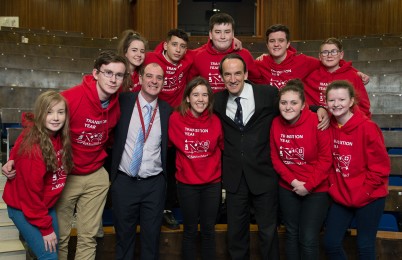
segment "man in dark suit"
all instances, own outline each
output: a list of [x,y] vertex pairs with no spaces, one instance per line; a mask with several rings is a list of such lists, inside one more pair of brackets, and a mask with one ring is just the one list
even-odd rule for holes
[[116,234],[116,259],[134,259],[136,230],[138,223],[141,228],[141,259],[159,259],[159,240],[165,202],[166,184],[166,158],[168,138],[168,119],[172,108],[165,102],[157,98],[163,86],[164,75],[161,66],[155,63],[150,63],[140,70],[141,91],[137,93],[121,93],[119,98],[121,113],[121,118],[115,129],[115,137],[112,154],[111,175],[111,195],[112,199]]
[[226,191],[228,231],[228,248],[232,260],[241,259],[250,259],[249,240],[250,208],[253,207],[255,216],[259,231],[261,259],[279,259],[278,238],[277,234],[278,180],[277,174],[273,169],[270,154],[270,146],[269,142],[271,122],[278,113],[278,106],[276,102],[278,92],[276,88],[269,86],[258,86],[247,82],[247,70],[245,61],[237,54],[229,54],[222,59],[219,69],[226,88],[223,92],[216,93],[215,98],[214,110],[221,120],[224,131],[223,172],[223,186]]

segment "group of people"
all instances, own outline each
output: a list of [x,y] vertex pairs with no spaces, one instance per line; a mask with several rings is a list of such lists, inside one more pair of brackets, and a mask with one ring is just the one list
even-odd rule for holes
[[[116,259],[134,259],[137,225],[141,227],[141,259],[158,259],[160,230],[165,213],[170,210],[168,201],[174,199],[176,190],[183,217],[182,259],[196,259],[196,245],[199,223],[201,234],[201,259],[216,259],[215,225],[221,201],[222,187],[226,192],[228,249],[231,259],[250,259],[249,228],[251,213],[258,223],[261,259],[280,259],[277,229],[279,215],[286,227],[286,259],[319,259],[319,234],[325,220],[325,248],[330,259],[346,259],[342,246],[343,237],[352,219],[357,220],[359,259],[375,259],[375,234],[385,203],[390,163],[380,129],[370,119],[369,100],[362,81],[368,81],[368,76],[357,71],[343,59],[342,44],[332,37],[321,44],[318,59],[299,54],[290,46],[289,31],[285,25],[273,25],[265,32],[268,53],[254,60],[249,51],[234,44],[234,21],[229,14],[219,13],[210,17],[209,42],[195,50],[187,49],[188,35],[178,28],[169,31],[166,39],[152,51],[146,52],[147,42],[138,32],[125,31],[118,48],[119,55],[109,51],[102,52],[96,60],[92,74],[85,76],[81,84],[59,94],[53,91],[40,95],[26,125],[2,171],[8,178],[3,197],[8,206],[9,215],[38,259],[67,259],[69,238],[73,216],[76,211],[77,243],[75,259],[95,259],[96,239],[108,190],[112,198],[116,241]],[[107,146],[112,148],[109,174],[104,167]]]

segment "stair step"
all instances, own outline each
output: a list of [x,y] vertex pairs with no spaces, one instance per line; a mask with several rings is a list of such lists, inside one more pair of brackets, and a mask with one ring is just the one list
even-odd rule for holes
[[8,216],[7,207],[7,206],[4,202],[0,202],[0,223],[6,223],[11,221]]
[[[4,186],[7,181],[7,179],[4,175],[0,174],[0,187],[3,188],[4,188]],[[1,167],[1,163],[0,165]]]
[[19,239],[16,240],[0,241],[0,259],[9,260],[25,260],[26,258],[26,252],[24,247],[22,243]]
[[4,202],[3,198],[2,198],[4,190],[4,189],[1,185],[0,187],[0,202]]
[[15,240],[19,239],[19,232],[13,222],[3,222],[5,223],[0,223],[0,244],[2,241],[9,240]]
[[16,252],[12,252],[0,253],[0,259],[5,260],[25,260],[27,259],[26,252],[24,251],[18,251]]

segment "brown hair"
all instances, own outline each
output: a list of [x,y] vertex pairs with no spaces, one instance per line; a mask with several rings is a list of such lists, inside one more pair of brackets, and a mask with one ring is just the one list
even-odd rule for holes
[[320,52],[322,47],[322,46],[326,44],[333,44],[340,50],[338,51],[343,51],[343,47],[341,42],[336,38],[332,37],[328,38],[321,43],[320,48]]
[[328,100],[328,95],[329,91],[336,89],[345,89],[348,91],[350,98],[354,98],[354,103],[352,107],[356,105],[358,101],[358,96],[357,98],[355,90],[353,86],[349,81],[343,80],[336,80],[329,84],[326,90],[326,100]]
[[[118,44],[117,49],[118,54],[126,59],[125,55],[130,45],[133,41],[139,41],[143,42],[145,49],[146,50],[147,50],[148,42],[141,34],[133,30],[129,29],[124,31],[123,31],[121,35],[121,39]],[[124,92],[129,90],[133,83],[131,77],[129,76],[130,77],[125,77],[123,82],[122,85],[122,91]],[[128,62],[127,60],[127,64],[126,66],[128,74],[130,69]],[[136,68],[137,73],[142,65]]]
[[283,88],[279,90],[279,98],[284,94],[289,91],[297,92],[303,104],[305,102],[304,85],[302,81],[299,79],[291,79],[293,80],[289,80]]
[[289,43],[290,39],[290,32],[288,27],[282,24],[276,24],[272,25],[267,29],[265,34],[266,38],[266,43],[268,43],[269,37],[270,34],[276,32],[284,32],[286,36],[286,39]]
[[61,136],[63,149],[62,164],[66,174],[70,172],[73,166],[72,153],[69,124],[70,116],[67,102],[61,94],[55,91],[46,91],[37,98],[34,107],[34,112],[25,115],[25,120],[31,123],[24,131],[24,136],[20,147],[17,153],[22,154],[26,153],[30,156],[35,156],[34,152],[31,148],[33,145],[38,144],[40,148],[47,170],[48,171],[54,171],[58,169],[56,152],[52,143],[46,124],[47,115],[50,108],[60,102],[64,102],[65,106],[65,121],[63,127],[58,132]]
[[187,85],[184,91],[182,100],[180,105],[178,106],[177,111],[179,111],[182,116],[184,116],[187,112],[191,105],[187,102],[187,98],[189,98],[194,88],[195,88],[200,85],[202,85],[206,86],[208,94],[208,105],[206,109],[211,116],[213,113],[213,109],[214,97],[212,89],[210,83],[205,78],[198,76],[191,80]]

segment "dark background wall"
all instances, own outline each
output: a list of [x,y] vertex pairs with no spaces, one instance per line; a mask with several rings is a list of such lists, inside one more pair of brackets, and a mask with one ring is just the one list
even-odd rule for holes
[[[151,41],[163,40],[168,29],[179,26],[199,31],[200,34],[205,34],[207,27],[207,22],[205,18],[205,10],[212,4],[207,2],[196,2],[194,0],[33,0],[0,0],[0,16],[19,16],[20,27],[35,28],[44,28],[54,30],[78,31],[92,37],[105,37],[109,38],[119,36],[124,29],[131,28],[138,30]],[[361,35],[402,32],[402,0],[242,0],[238,2],[229,3],[217,2],[216,6],[223,11],[228,12],[236,18],[236,34],[256,35],[256,37],[263,37],[268,26],[275,23],[285,23],[291,30],[293,40],[323,39],[329,36]]]
[[209,18],[213,13],[214,8],[218,9],[222,12],[230,14],[235,19],[235,31],[236,35],[246,35],[251,36],[256,34],[255,30],[256,22],[256,0],[236,0],[231,2],[227,1],[187,0],[180,0],[178,7],[178,27],[194,35],[208,35],[209,28],[208,25]]

